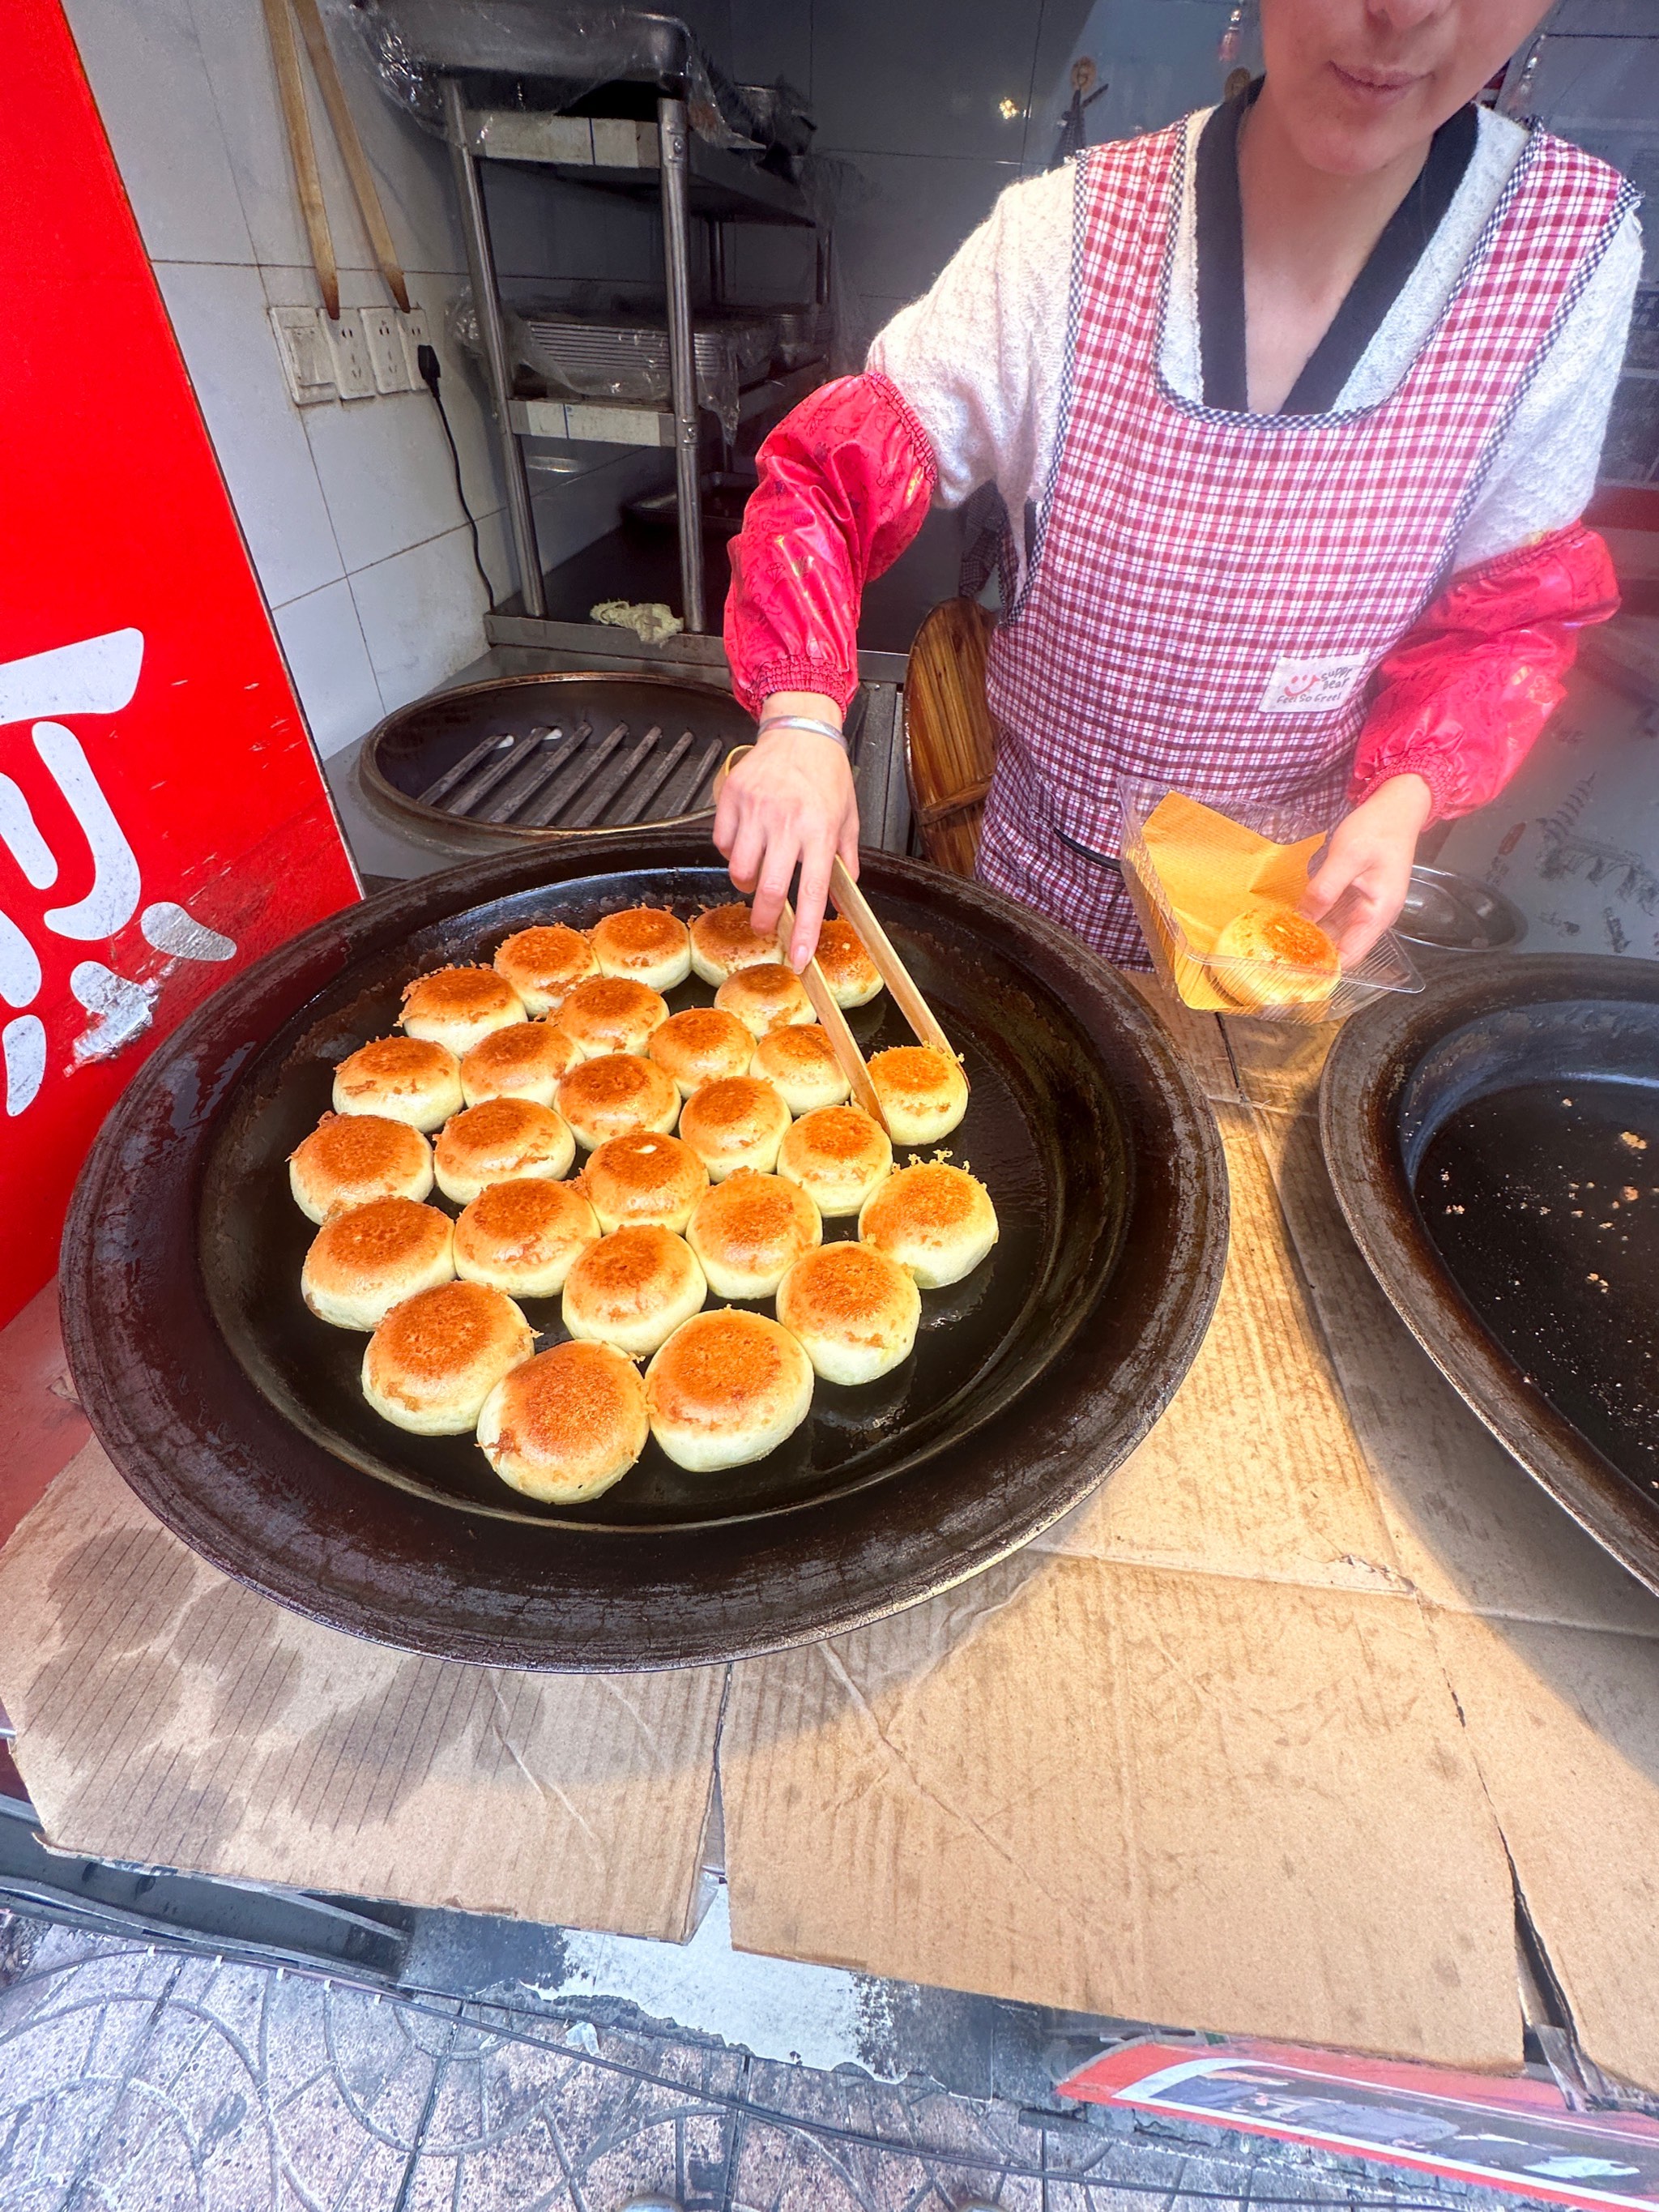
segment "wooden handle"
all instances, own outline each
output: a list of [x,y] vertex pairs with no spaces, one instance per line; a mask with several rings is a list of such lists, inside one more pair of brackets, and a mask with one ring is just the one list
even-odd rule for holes
[[350,180],[377,264],[398,308],[410,313],[410,301],[404,274],[398,261],[385,213],[327,39],[317,0],[292,0],[304,41]]
[[854,878],[838,856],[832,862],[830,895],[839,914],[852,924],[918,1041],[956,1059],[952,1046]]
[[[886,1118],[860,1048],[815,958],[809,960],[800,977],[840,1066],[848,1078],[855,1102],[890,1136]],[[781,911],[779,929],[781,944],[793,931],[793,910],[786,900]]]
[[288,0],[264,0],[264,11],[276,69],[280,98],[301,209],[325,307],[331,320],[338,320],[340,307],[337,267],[324,200]]

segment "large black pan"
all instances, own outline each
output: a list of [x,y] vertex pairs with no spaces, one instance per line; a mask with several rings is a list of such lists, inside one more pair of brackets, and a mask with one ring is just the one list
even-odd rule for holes
[[[285,1156],[328,1104],[331,1066],[360,1041],[389,1029],[404,981],[441,962],[477,958],[532,918],[590,923],[605,910],[647,899],[687,914],[729,893],[706,842],[641,832],[618,872],[615,843],[477,863],[398,890],[329,921],[234,980],[152,1056],[111,1116],[84,1170],[66,1232],[63,1274],[67,1343],[82,1401],[116,1464],[162,1520],[221,1568],[310,1616],[397,1646],[518,1668],[615,1668],[695,1663],[781,1646],[891,1612],[987,1567],[1056,1519],[1121,1461],[1168,1402],[1207,1325],[1225,1252],[1225,1175],[1212,1120],[1156,1024],[1123,984],[1051,926],[975,885],[876,854],[865,863],[868,890],[966,1060],[973,1100],[951,1146],[992,1189],[1004,1232],[992,1259],[957,1290],[927,1295],[917,1350],[900,1370],[864,1392],[819,1386],[809,1422],[769,1459],[723,1475],[686,1476],[656,1449],[605,1498],[562,1512],[534,1505],[499,1485],[471,1439],[416,1439],[378,1421],[356,1388],[363,1339],[325,1327],[300,1302],[297,1274],[311,1231],[286,1192]],[[902,1034],[886,995],[854,1017],[867,1048]],[[526,1302],[532,1322],[557,1333],[555,1305]]]
[[1419,999],[1377,1002],[1346,1025],[1326,1064],[1321,1100],[1322,1140],[1336,1192],[1356,1240],[1383,1289],[1436,1364],[1520,1463],[1632,1572],[1659,1591],[1659,965],[1610,957],[1492,955],[1440,969]]

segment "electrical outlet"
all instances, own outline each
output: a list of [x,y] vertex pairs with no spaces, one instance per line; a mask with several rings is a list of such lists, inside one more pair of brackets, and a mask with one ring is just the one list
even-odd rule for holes
[[319,325],[319,313],[315,308],[301,307],[274,307],[269,312],[290,396],[297,405],[307,406],[333,399],[337,395],[333,355]]
[[377,387],[364,328],[364,310],[343,308],[337,319],[331,320],[322,311],[319,311],[319,325],[325,333],[332,354],[335,380],[343,400],[374,397]]
[[399,318],[409,375],[409,389],[422,390],[424,385],[419,373],[416,350],[420,346],[432,343],[428,320],[424,309],[416,307]]
[[361,310],[365,342],[376,389],[380,393],[404,392],[411,388],[410,366],[400,332],[398,312],[391,307]]

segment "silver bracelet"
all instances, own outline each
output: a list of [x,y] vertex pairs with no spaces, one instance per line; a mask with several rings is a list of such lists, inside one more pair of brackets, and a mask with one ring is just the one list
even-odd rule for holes
[[794,729],[826,737],[846,750],[848,743],[844,730],[823,720],[799,715],[788,714],[767,718],[757,725],[757,738],[775,729]]

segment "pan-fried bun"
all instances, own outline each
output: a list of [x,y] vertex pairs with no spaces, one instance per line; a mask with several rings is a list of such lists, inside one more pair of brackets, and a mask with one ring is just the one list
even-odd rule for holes
[[433,1155],[427,1139],[406,1122],[379,1115],[327,1114],[289,1158],[290,1189],[301,1211],[313,1222],[321,1223],[333,1212],[392,1195],[421,1201],[428,1195],[433,1185]]
[[841,917],[827,917],[823,922],[815,956],[837,1006],[845,1009],[860,1006],[873,1000],[883,988],[881,975],[851,923]]
[[823,1245],[795,1261],[777,1291],[777,1320],[802,1344],[817,1374],[825,1381],[848,1385],[868,1383],[902,1363],[913,1347],[921,1313],[921,1294],[907,1270],[872,1246],[843,1241]]
[[679,1466],[692,1471],[707,1471],[749,1463],[773,1450],[798,1428],[811,1408],[813,1382],[811,1365],[799,1343],[774,1320],[751,1313],[728,1310],[696,1316],[678,1330],[652,1360],[645,1380],[650,1427],[665,1453]]
[[713,1006],[690,1008],[672,1016],[651,1037],[647,1055],[667,1072],[685,1097],[706,1083],[747,1073],[756,1047],[750,1031],[734,1016]]
[[889,1176],[861,1209],[858,1226],[860,1238],[907,1268],[921,1288],[942,1288],[965,1278],[987,1255],[998,1238],[998,1221],[988,1191],[971,1174],[949,1164],[935,1161],[913,1164]]
[[583,1173],[582,1182],[603,1231],[627,1225],[652,1224],[683,1233],[698,1199],[709,1188],[707,1170],[690,1146],[673,1135],[636,1129],[606,1140],[595,1149]]
[[419,976],[404,988],[398,1024],[409,1036],[442,1043],[459,1057],[488,1033],[524,1020],[526,1013],[522,1000],[505,979],[492,968],[458,965]]
[[773,1028],[787,1024],[811,1024],[817,1018],[800,978],[789,967],[775,963],[742,969],[722,982],[715,994],[716,1007],[732,1013],[758,1039]]
[[793,1113],[798,1115],[847,1101],[851,1087],[823,1029],[817,1025],[787,1024],[769,1031],[755,1044],[753,1070],[775,1083]]
[[854,1215],[890,1173],[893,1150],[886,1133],[859,1107],[845,1105],[813,1110],[795,1121],[781,1139],[776,1171],[806,1191],[826,1218]]
[[574,1139],[564,1120],[553,1109],[526,1098],[490,1098],[455,1115],[436,1139],[435,1172],[439,1188],[454,1202],[465,1206],[490,1184],[528,1178],[557,1178],[567,1172],[574,1158]]
[[629,1054],[617,1053],[581,1062],[561,1080],[556,1095],[558,1108],[585,1151],[592,1151],[609,1139],[636,1129],[672,1133],[679,1112],[680,1102],[677,1086],[654,1063]]
[[582,1057],[574,1044],[558,1027],[539,1019],[494,1031],[470,1048],[459,1065],[459,1082],[465,1105],[471,1107],[497,1097],[526,1097],[544,1106],[553,1106],[558,1080]]
[[631,1361],[607,1346],[575,1341],[561,1344],[534,1357],[497,1384],[486,1401],[477,1424],[477,1442],[500,1478],[520,1493],[547,1504],[574,1504],[598,1496],[617,1482],[640,1457],[648,1437],[644,1384]]
[[893,1141],[905,1146],[937,1142],[959,1124],[967,1109],[969,1091],[961,1067],[953,1058],[933,1047],[914,1045],[890,1048],[872,1055],[867,1066]]
[[804,1190],[781,1177],[742,1168],[705,1192],[693,1210],[685,1235],[701,1263],[712,1293],[718,1297],[750,1299],[773,1296],[793,1261],[822,1242],[822,1222],[815,1204]]
[[564,925],[535,925],[509,937],[498,947],[493,959],[495,969],[518,993],[530,1017],[542,1017],[555,1010],[574,985],[600,972],[592,945],[582,933]]
[[517,1297],[552,1297],[562,1290],[572,1264],[601,1233],[592,1207],[580,1190],[568,1182],[536,1179],[492,1184],[468,1204],[454,1225],[455,1272],[464,1279],[481,1283]]
[[629,977],[661,993],[687,980],[691,964],[690,940],[685,925],[665,909],[642,906],[623,910],[600,919],[588,936],[604,975]]
[[406,1035],[374,1040],[347,1057],[336,1069],[332,1091],[333,1109],[341,1114],[372,1114],[402,1121],[426,1133],[440,1126],[465,1103],[456,1055],[445,1045]]
[[619,1053],[645,1054],[653,1032],[669,1018],[666,1003],[657,991],[629,977],[597,976],[574,987],[559,1008],[559,1025],[587,1059]]
[[775,1087],[763,1079],[747,1075],[728,1078],[704,1085],[686,1100],[680,1116],[680,1134],[705,1163],[711,1180],[716,1183],[741,1166],[768,1173],[775,1164],[780,1143],[790,1125],[789,1109]]
[[452,1279],[455,1271],[453,1261],[453,1227],[447,1216],[432,1206],[394,1196],[337,1212],[323,1224],[308,1250],[301,1273],[304,1302],[319,1319],[340,1328],[371,1332],[400,1299]]
[[701,980],[717,986],[731,975],[748,966],[777,963],[781,955],[776,933],[759,934],[752,930],[750,907],[735,902],[702,912],[691,921],[689,928],[693,969]]
[[365,1397],[380,1416],[403,1429],[425,1435],[459,1435],[474,1430],[486,1400],[499,1381],[534,1353],[534,1334],[517,1305],[499,1291],[472,1282],[455,1281],[417,1293],[395,1305],[370,1337],[361,1376]]
[[1340,976],[1337,948],[1327,933],[1285,902],[1255,898],[1221,931],[1214,948],[1216,958],[1227,961],[1247,960],[1261,965],[1248,976],[1231,968],[1222,968],[1212,975],[1226,995],[1249,1010],[1280,1005],[1322,1005],[1331,996]]
[[654,1352],[682,1322],[701,1310],[708,1287],[700,1264],[684,1239],[658,1226],[635,1226],[618,1230],[591,1244],[573,1266],[564,1285],[562,1308],[563,1323],[573,1337],[606,1343],[632,1357]]

